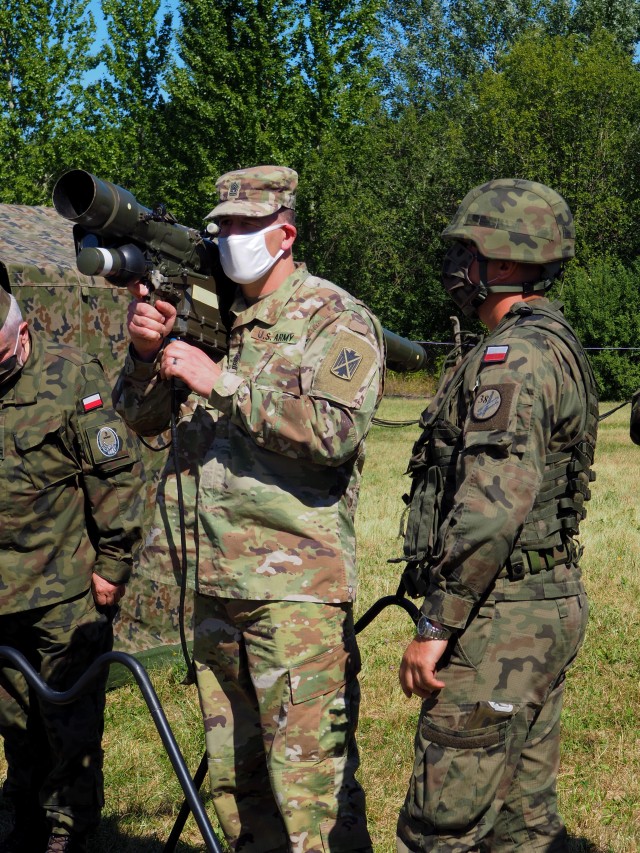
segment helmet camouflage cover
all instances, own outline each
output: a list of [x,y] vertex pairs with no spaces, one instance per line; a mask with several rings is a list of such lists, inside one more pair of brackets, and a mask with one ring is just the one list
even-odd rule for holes
[[[575,255],[575,232],[572,214],[565,200],[554,190],[540,183],[519,179],[496,179],[488,182],[470,191],[462,201],[452,221],[442,234],[443,239],[455,241],[445,258],[442,277],[443,284],[448,293],[467,316],[472,315],[490,292],[544,291],[560,273],[564,262]],[[489,260],[506,260],[541,266],[540,280],[526,284],[493,284],[487,280],[487,264]],[[475,257],[465,246],[470,242],[477,248],[480,267],[480,281],[476,284],[469,279],[469,269]]]
[[486,183],[470,191],[462,201],[452,221],[442,234],[443,239],[471,241],[486,258],[544,265],[550,262],[571,259],[575,253],[575,232],[572,214],[564,198],[551,188],[539,183],[518,179],[498,179]]

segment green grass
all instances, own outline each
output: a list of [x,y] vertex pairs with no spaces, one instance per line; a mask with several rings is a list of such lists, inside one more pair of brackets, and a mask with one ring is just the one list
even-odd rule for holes
[[[596,465],[597,477],[582,538],[586,550],[582,563],[591,603],[591,616],[586,642],[568,679],[563,724],[562,764],[558,784],[560,806],[572,839],[569,853],[633,853],[640,849],[640,636],[636,617],[640,596],[640,535],[639,496],[640,450],[628,440],[628,407],[602,423]],[[395,825],[413,759],[412,745],[419,700],[406,700],[397,683],[397,666],[412,632],[412,623],[403,611],[388,608],[360,636],[363,655],[362,702],[359,741],[362,760],[361,776],[367,795],[370,824],[376,853],[395,852]],[[105,737],[106,804],[103,823],[92,849],[93,853],[138,851],[159,853],[171,829],[182,794],[137,687],[125,686],[108,695]],[[395,592],[400,569],[386,560],[402,552],[398,532],[403,493],[410,483],[403,474],[418,427],[393,428],[374,426],[370,434],[357,525],[359,540],[360,591],[356,615],[362,614],[378,597]],[[153,673],[153,682],[190,769],[196,769],[205,747],[195,687],[180,686],[182,670],[178,664]],[[385,398],[379,414],[384,419],[408,420],[419,417],[422,401]],[[178,850],[204,849],[195,822],[190,817]],[[209,813],[213,814],[209,796],[205,796]]]

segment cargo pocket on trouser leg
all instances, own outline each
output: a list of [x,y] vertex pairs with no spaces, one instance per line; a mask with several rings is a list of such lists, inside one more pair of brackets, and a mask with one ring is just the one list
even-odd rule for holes
[[411,820],[426,823],[437,833],[460,833],[471,829],[482,821],[485,829],[490,829],[501,806],[512,780],[526,735],[525,716],[519,707],[509,704],[482,702],[461,706],[439,703],[422,715],[416,740],[416,757],[405,808]]
[[366,827],[364,793],[355,779],[358,757],[354,736],[359,702],[357,675],[360,670],[360,658],[356,642],[353,636],[343,644],[293,667],[290,671],[290,698],[286,726],[286,762],[281,776],[282,788],[277,793],[294,851],[351,851],[370,848],[371,842]]

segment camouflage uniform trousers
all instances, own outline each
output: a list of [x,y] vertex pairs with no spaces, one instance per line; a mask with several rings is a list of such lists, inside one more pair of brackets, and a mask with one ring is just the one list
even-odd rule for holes
[[560,721],[565,675],[582,643],[589,611],[585,593],[573,597],[531,601],[488,601],[460,637],[439,675],[447,687],[423,703],[415,743],[415,762],[407,796],[398,821],[397,851],[437,851],[441,853],[506,853],[511,851],[559,853],[567,849],[566,831],[557,810],[556,781],[559,764]]
[[[98,824],[103,803],[103,755],[101,747],[104,715],[106,671],[98,676],[78,699],[67,705],[54,705],[40,700],[19,671],[3,665],[0,671],[0,733],[3,737],[8,769],[3,791],[6,797],[15,802],[32,803],[35,816],[40,805],[53,825],[64,834],[72,832],[84,833]],[[97,657],[111,648],[112,632],[109,618],[96,610],[91,591],[74,599],[48,607],[0,616],[0,644],[12,647],[23,653],[50,688],[61,691],[71,688]]]
[[352,606],[305,602],[273,602],[221,599],[196,594],[195,609],[194,658],[205,729],[211,785],[217,814],[231,848],[242,853],[319,853],[323,851],[371,851],[371,842],[366,826],[364,792],[354,777],[359,761],[354,735],[358,718],[360,660],[353,627]]

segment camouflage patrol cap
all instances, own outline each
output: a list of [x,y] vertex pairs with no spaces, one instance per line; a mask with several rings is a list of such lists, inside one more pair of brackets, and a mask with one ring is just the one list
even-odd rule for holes
[[543,265],[575,257],[575,231],[572,214],[564,198],[552,189],[540,183],[519,179],[499,179],[490,181],[470,191],[462,201],[452,221],[442,233],[442,239],[471,241],[485,258],[499,260],[512,260],[517,262]]
[[4,326],[9,310],[11,306],[11,299],[10,295],[4,288],[0,287],[0,329]]
[[268,216],[283,207],[295,210],[295,192],[298,180],[298,174],[290,168],[270,165],[262,165],[226,173],[219,178],[216,184],[220,197],[220,202],[205,218],[215,218],[232,215],[255,217]]

